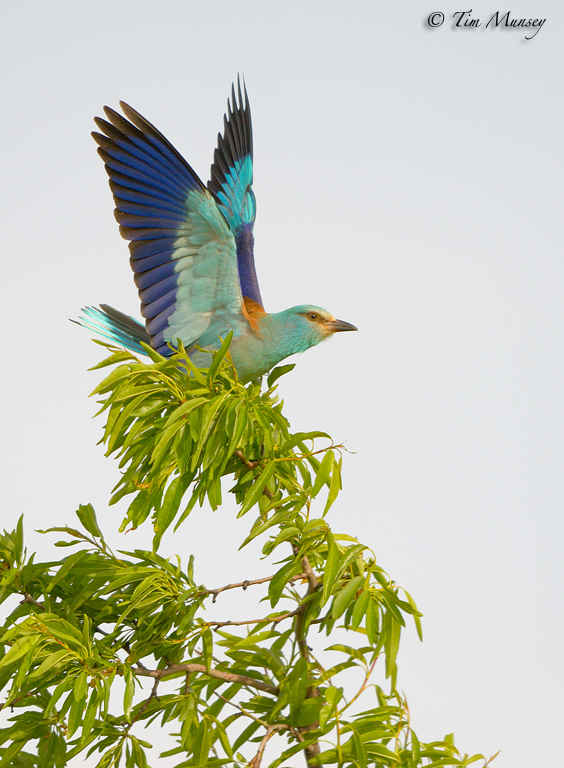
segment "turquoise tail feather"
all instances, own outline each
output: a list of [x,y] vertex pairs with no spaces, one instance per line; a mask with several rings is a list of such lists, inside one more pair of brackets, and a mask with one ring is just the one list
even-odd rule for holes
[[95,307],[86,307],[82,309],[82,314],[78,321],[72,321],[110,341],[124,347],[137,354],[146,355],[145,349],[141,346],[141,342],[150,346],[150,338],[143,325],[138,322],[131,317],[116,310],[108,305],[102,304],[99,309]]

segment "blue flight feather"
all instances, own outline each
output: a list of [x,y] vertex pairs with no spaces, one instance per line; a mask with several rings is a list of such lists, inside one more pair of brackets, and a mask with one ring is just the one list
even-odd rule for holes
[[211,168],[208,188],[213,194],[235,237],[239,276],[242,294],[263,306],[254,261],[254,244],[253,227],[256,215],[256,201],[252,190],[253,176],[253,147],[251,113],[246,88],[242,92],[240,80],[238,80],[237,96],[234,87],[224,120],[224,133],[218,135],[218,145],[214,155],[214,162]]

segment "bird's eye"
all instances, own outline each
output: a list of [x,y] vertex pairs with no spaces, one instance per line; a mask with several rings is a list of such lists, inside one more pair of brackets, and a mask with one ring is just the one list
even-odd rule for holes
[[315,321],[318,319],[318,315],[315,313],[310,313],[309,315],[309,319],[313,321]]

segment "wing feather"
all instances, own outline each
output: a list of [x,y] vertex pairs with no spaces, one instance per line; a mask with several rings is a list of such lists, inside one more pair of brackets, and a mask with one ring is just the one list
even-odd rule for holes
[[231,99],[228,103],[227,112],[224,117],[224,132],[218,135],[218,143],[210,173],[210,180],[208,186],[234,234],[236,244],[239,278],[243,295],[263,307],[254,261],[254,241],[253,230],[256,213],[256,201],[252,190],[253,176],[253,147],[251,113],[246,88],[241,89],[241,83],[238,78],[237,90],[232,86]]
[[153,347],[164,354],[170,354],[169,344],[180,338],[188,349],[194,345],[215,344],[232,329],[239,334],[249,331],[239,279],[235,238],[213,196],[178,152],[158,130],[128,105],[120,103],[125,117],[110,108],[105,109],[107,120],[96,118],[99,131],[93,133],[108,174],[116,206],[115,213],[123,237],[130,241],[131,264],[142,304],[141,312]]

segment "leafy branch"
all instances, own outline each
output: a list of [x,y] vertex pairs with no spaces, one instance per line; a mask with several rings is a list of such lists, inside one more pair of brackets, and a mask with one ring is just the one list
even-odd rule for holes
[[[0,602],[8,608],[0,633],[0,691],[12,717],[0,731],[0,768],[29,766],[61,768],[98,752],[98,768],[147,766],[148,743],[139,736],[145,726],[159,719],[162,729],[170,728],[173,746],[162,756],[178,756],[177,768],[193,766],[262,768],[273,737],[281,747],[267,768],[288,767],[300,752],[309,766],[403,767],[489,765],[482,755],[460,755],[452,737],[421,744],[413,730],[406,700],[396,692],[397,660],[402,630],[410,619],[421,637],[421,616],[412,597],[387,575],[368,546],[328,525],[328,514],[340,493],[343,446],[323,432],[292,433],[276,394],[277,380],[293,366],[273,370],[267,381],[241,385],[228,356],[229,337],[204,370],[196,368],[182,347],[168,359],[147,348],[152,363],[142,362],[129,352],[109,346],[110,356],[96,367],[113,369],[95,390],[105,422],[102,440],[121,472],[109,503],[130,500],[121,530],[150,523],[154,533],[152,550],[110,551],[91,504],[78,507],[78,527],[56,526],[43,532],[62,534],[56,545],[73,551],[58,561],[38,562],[25,551],[21,518],[15,529],[0,536]],[[196,503],[216,509],[222,502],[222,483],[228,479],[241,518],[253,512],[252,521],[242,521],[241,547],[260,539],[263,556],[278,559],[269,576],[209,588],[197,580],[193,555],[185,563],[160,554],[164,532],[185,524]],[[225,591],[250,588],[270,606],[260,618],[233,617],[223,621],[207,620],[204,611]],[[351,684],[350,671],[362,674],[360,684]],[[142,679],[154,681],[150,691],[142,690]]]

